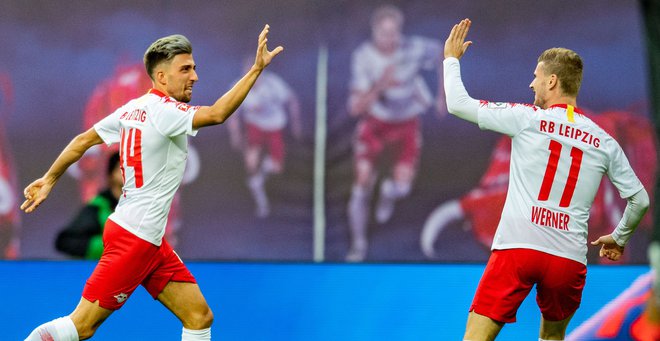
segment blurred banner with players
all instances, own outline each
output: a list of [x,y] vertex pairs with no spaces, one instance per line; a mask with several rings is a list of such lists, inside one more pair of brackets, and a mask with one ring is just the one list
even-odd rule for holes
[[[115,149],[95,148],[67,173],[57,191],[35,214],[23,215],[16,210],[27,182],[40,176],[68,141],[125,102],[146,92],[150,86],[141,57],[154,38],[181,32],[192,41],[199,78],[190,104],[207,105],[232,85],[249,63],[259,29],[267,22],[271,27],[270,42],[286,47],[281,58],[268,67],[240,109],[224,126],[212,128],[191,139],[185,178],[170,212],[166,237],[184,259],[310,261],[321,244],[323,261],[424,262],[485,262],[508,185],[510,139],[486,132],[446,114],[442,85],[442,38],[458,18],[472,18],[473,50],[462,76],[473,97],[497,101],[533,102],[533,93],[528,88],[538,54],[549,47],[562,46],[578,51],[586,63],[579,106],[621,144],[652,199],[656,183],[657,139],[652,117],[650,88],[642,7],[638,3],[609,0],[525,2],[375,1],[278,1],[253,0],[242,2],[208,2],[146,1],[86,2],[3,1],[0,5],[0,39],[4,45],[0,58],[0,256],[7,258],[40,259],[68,259],[56,251],[53,243],[59,231],[74,217],[79,208],[106,187],[107,158]],[[626,204],[605,178],[590,215],[590,237],[613,230]],[[649,213],[627,249],[623,263],[645,263],[654,217]],[[315,183],[315,146],[324,142],[321,181]],[[320,64],[319,51],[327,51],[327,63]],[[593,249],[588,261],[601,263]]]

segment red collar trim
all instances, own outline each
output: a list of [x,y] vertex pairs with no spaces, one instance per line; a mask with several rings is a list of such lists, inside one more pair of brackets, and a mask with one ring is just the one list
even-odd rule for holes
[[[567,109],[568,105],[566,104],[556,104],[551,106],[547,109],[556,108],[554,107],[560,108]],[[583,110],[579,108],[574,106],[574,112],[584,115],[584,114]]]
[[162,92],[156,89],[152,88],[148,90],[149,95],[150,94],[153,94],[163,98],[169,98],[169,96],[168,96]]

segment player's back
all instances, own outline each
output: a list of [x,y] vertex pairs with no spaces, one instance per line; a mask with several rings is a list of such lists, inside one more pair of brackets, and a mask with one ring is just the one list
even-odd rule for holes
[[511,173],[506,203],[493,245],[494,249],[524,247],[538,250],[586,263],[587,223],[590,209],[603,175],[608,174],[622,196],[631,195],[640,189],[636,178],[617,142],[578,109],[564,105],[553,106],[547,109],[524,105],[511,105],[507,108],[480,110],[480,126],[512,135]]

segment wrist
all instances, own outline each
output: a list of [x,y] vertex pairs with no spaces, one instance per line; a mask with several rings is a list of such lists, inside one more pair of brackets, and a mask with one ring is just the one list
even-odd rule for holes
[[257,73],[257,75],[261,73],[265,68],[265,65],[260,66],[255,63],[250,69],[248,73]]
[[620,247],[622,248],[624,247],[626,243],[623,239],[623,238],[617,230],[615,229],[610,235],[615,243]]

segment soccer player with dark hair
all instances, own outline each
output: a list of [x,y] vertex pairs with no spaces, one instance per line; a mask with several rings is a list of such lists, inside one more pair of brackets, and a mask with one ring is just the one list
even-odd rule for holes
[[268,24],[260,34],[254,63],[245,76],[211,106],[191,106],[187,104],[191,99],[193,87],[198,80],[190,42],[183,35],[174,35],[158,39],[146,51],[144,61],[147,71],[153,82],[153,88],[146,94],[127,103],[72,140],[44,175],[25,188],[24,193],[26,199],[21,208],[27,213],[33,212],[47,197],[61,175],[91,147],[101,143],[111,144],[120,143],[120,164],[124,178],[123,191],[115,212],[108,218],[104,230],[104,250],[97,266],[85,285],[80,302],[71,314],[39,326],[28,336],[27,341],[51,340],[70,341],[90,338],[105,319],[122,306],[139,284],[143,285],[149,293],[177,316],[183,325],[182,340],[210,340],[213,315],[193,276],[163,237],[169,208],[182,179],[186,162],[188,135],[194,136],[200,128],[223,123],[239,106],[263,70],[283,48],[279,46],[270,52],[267,47]]

